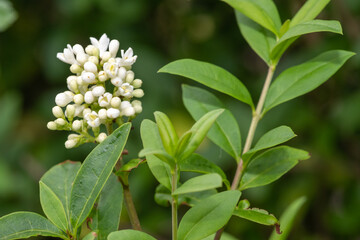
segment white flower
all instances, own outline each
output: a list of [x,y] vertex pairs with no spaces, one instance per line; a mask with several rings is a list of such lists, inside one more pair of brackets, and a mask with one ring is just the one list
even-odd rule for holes
[[82,79],[85,83],[90,84],[96,83],[95,74],[91,72],[89,72],[83,71],[81,75]]
[[91,113],[91,109],[89,108],[85,108],[87,109],[83,109],[82,115],[84,116],[89,113]]
[[85,54],[84,48],[79,44],[75,44],[72,48],[73,52],[77,55],[81,54]]
[[78,105],[82,104],[84,101],[84,96],[81,94],[76,94],[73,99],[74,103]]
[[94,102],[95,99],[92,93],[92,91],[87,91],[84,96],[84,99],[87,104],[92,104],[90,103]]
[[118,73],[118,69],[119,69],[117,64],[115,63],[117,62],[106,62],[103,66],[104,70],[109,77],[112,78],[116,77],[117,73]]
[[79,64],[84,65],[84,63],[88,61],[89,56],[85,53],[78,53],[76,57],[76,61],[77,60]]
[[132,107],[131,103],[128,101],[122,101],[120,107],[121,110],[123,110],[129,107]]
[[90,42],[91,40],[92,45],[98,48],[100,52],[100,56],[101,58],[103,54],[107,49],[109,45],[110,40],[105,33],[100,37],[100,39],[98,40],[92,37],[90,37]]
[[101,82],[105,82],[108,78],[106,73],[104,72],[106,71],[101,71],[98,73],[98,77]]
[[112,57],[110,52],[106,51],[105,51],[102,56],[102,60],[101,60],[103,63],[106,62]]
[[78,64],[78,63],[75,58],[73,50],[69,44],[68,43],[67,48],[64,49],[63,53],[57,53],[57,58],[62,61],[69,64]]
[[79,117],[82,116],[83,112],[85,108],[85,105],[83,105],[75,104],[75,117]]
[[75,114],[75,111],[76,109],[74,105],[67,105],[65,112],[65,116],[69,119],[73,119]]
[[120,110],[118,109],[113,108],[109,108],[107,111],[107,116],[110,118],[116,118],[120,116]]
[[121,87],[121,86],[123,83],[122,79],[119,77],[114,77],[116,78],[112,78],[111,81],[112,84],[117,87]]
[[133,86],[128,83],[124,83],[124,85],[123,83],[119,89],[121,95],[125,97],[131,97],[132,95],[133,90]]
[[137,55],[133,56],[133,52],[132,48],[129,48],[125,53],[124,50],[121,50],[121,55],[122,57],[120,61],[120,65],[123,66],[130,66],[134,64],[137,58]]
[[87,113],[84,117],[87,122],[87,124],[91,127],[96,128],[94,127],[99,127],[101,123],[97,113],[94,111],[90,112],[92,113]]
[[65,92],[63,93],[59,93],[55,98],[55,102],[57,106],[64,107],[68,104],[73,100],[73,97]]
[[104,141],[107,137],[106,133],[100,133],[98,137],[97,136],[96,141],[100,143]]
[[94,97],[98,97],[104,94],[105,92],[105,88],[102,86],[97,86],[92,89],[92,93]]
[[122,114],[128,117],[135,115],[135,111],[134,107],[129,107],[125,108],[122,112]]
[[119,49],[120,44],[118,40],[111,40],[109,46],[109,51],[111,55],[111,57],[116,57],[116,55]]
[[51,121],[47,123],[47,128],[50,130],[57,130],[57,124],[53,121]]
[[83,70],[83,69],[80,65],[76,64],[72,64],[70,67],[70,71],[75,74],[81,73]]
[[74,139],[70,139],[72,140],[67,140],[65,143],[65,147],[68,149],[74,148],[77,144],[78,142],[78,140]]
[[136,114],[138,114],[142,112],[142,106],[140,105],[136,105],[132,108],[134,108]]
[[101,109],[98,111],[98,115],[101,120],[103,120],[107,119],[107,110],[105,109]]
[[125,79],[127,71],[124,67],[120,67],[118,71],[118,75],[117,73],[118,77],[120,77],[121,79]]
[[108,93],[106,93],[102,96],[100,96],[98,102],[101,107],[106,107],[110,105],[110,102],[112,98],[112,94],[107,92]]
[[93,56],[98,56],[99,54],[99,49],[96,47],[92,45],[88,45],[85,49],[85,52],[90,55]]
[[84,65],[84,69],[85,71],[95,73],[93,74],[97,73],[98,70],[96,65],[92,62],[86,62]]
[[62,118],[58,118],[54,121],[58,126],[62,126],[66,125],[66,121]]

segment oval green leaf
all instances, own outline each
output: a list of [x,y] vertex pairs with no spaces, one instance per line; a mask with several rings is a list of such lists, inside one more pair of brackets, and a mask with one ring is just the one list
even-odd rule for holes
[[222,178],[222,179],[226,186],[230,188],[230,184],[225,174],[222,169],[212,162],[200,155],[195,153],[194,153],[180,163],[180,171],[191,172],[201,173],[206,174],[211,173],[215,173],[219,174]]
[[222,186],[222,179],[220,175],[215,173],[210,173],[212,174],[207,174],[191,178],[184,183],[171,194],[174,195],[178,195],[187,193],[198,192],[217,188]]
[[289,126],[281,126],[271,130],[263,135],[258,141],[255,146],[243,155],[242,158],[244,162],[244,165],[246,165],[253,155],[259,151],[269,148],[270,148],[285,142],[295,137],[296,136]]
[[99,197],[97,206],[95,209],[94,214],[92,218],[92,223],[91,225],[93,230],[97,230],[97,240],[106,240],[108,235],[112,232],[117,231],[119,226],[120,218],[123,202],[123,190],[122,185],[114,174],[111,174],[109,178],[101,192]]
[[278,179],[287,172],[291,169],[301,160],[305,160],[309,158],[309,154],[305,151],[298,149],[293,148],[286,146],[281,146],[269,150],[263,153],[251,161],[245,170],[243,176],[241,180],[239,189],[242,190],[261,186],[269,184]]
[[172,123],[166,114],[162,113],[163,112],[156,111],[154,114],[157,126],[158,126],[160,136],[162,140],[163,145],[168,154],[172,156],[174,156],[176,148],[178,141],[178,137],[175,131],[174,127]]
[[[234,159],[238,159],[240,155],[241,151],[241,139],[239,127],[236,120],[233,115],[229,110],[225,109],[223,113],[218,117],[209,131],[207,135],[213,142],[225,151],[231,155]],[[195,120],[199,120],[202,116],[208,112],[216,109],[223,108],[224,110],[224,105],[216,96],[209,92],[200,88],[184,85],[182,86],[183,94],[183,101],[186,108]]]
[[111,233],[108,238],[108,240],[148,240],[156,240],[155,238],[143,232],[129,229],[127,230],[123,230]]
[[58,237],[63,239],[67,239],[66,235],[59,229],[48,220],[42,216],[38,214],[30,212],[17,212],[4,216],[0,218],[0,240],[4,240],[21,239],[27,238],[35,236],[43,236]]
[[270,87],[265,102],[264,112],[268,111],[272,108],[282,103],[302,95],[313,90],[330,78],[354,53],[348,51],[338,50],[333,50],[324,53],[305,63],[290,68],[281,73]]
[[293,18],[290,23],[290,27],[292,27],[300,23],[306,22],[312,20],[318,16],[319,14],[326,6],[330,1],[331,0],[308,0],[296,14]]
[[161,68],[158,72],[163,72],[182,76],[191,79],[207,86],[220,92],[224,93],[241,101],[250,105],[254,110],[254,106],[252,101],[251,96],[247,89],[240,80],[230,73],[224,69],[215,65],[208,63],[194,60],[190,59],[182,59],[170,63]]
[[270,214],[265,210],[256,208],[250,208],[248,209],[236,209],[233,214],[238,217],[254,222],[264,225],[270,226],[278,224],[278,221],[274,215]]
[[240,12],[255,22],[274,33],[278,37],[281,24],[280,18],[276,7],[272,0],[223,0],[227,3],[232,7]]
[[185,147],[179,149],[184,149],[183,151],[179,152],[177,152],[178,160],[181,161],[185,159],[191,155],[198,147],[201,143],[216,120],[224,111],[224,109],[217,109],[212,111],[211,111],[202,116],[192,127],[190,130],[191,134],[192,133]]
[[[141,137],[143,144],[144,148],[155,149],[159,149],[165,151],[162,144],[157,125],[151,121],[146,119],[142,121],[140,129]],[[171,173],[169,165],[153,155],[146,155],[147,162],[151,172],[157,180],[157,181],[169,189],[171,189]]]
[[201,201],[187,212],[183,217],[180,223],[178,231],[178,240],[199,240],[204,238],[214,233],[225,225],[229,220],[233,212],[240,197],[241,193],[240,191],[225,191],[214,195]]
[[40,188],[40,202],[43,210],[48,219],[55,225],[60,229],[64,231],[65,232],[68,230],[69,226],[67,218],[65,209],[62,203],[58,197],[56,195],[46,184],[41,181],[39,182]]
[[117,129],[110,135],[89,154],[82,165],[74,181],[74,184],[71,192],[70,205],[70,215],[71,223],[74,229],[81,225],[89,214],[97,198],[112,172],[114,167],[120,156],[126,143],[130,131],[131,123],[125,123]]
[[59,164],[53,167],[44,174],[40,181],[47,185],[56,195],[56,196],[61,202],[66,212],[66,218],[68,223],[68,227],[71,228],[70,224],[70,202],[71,190],[77,173],[81,166],[80,162],[65,161],[65,162]]

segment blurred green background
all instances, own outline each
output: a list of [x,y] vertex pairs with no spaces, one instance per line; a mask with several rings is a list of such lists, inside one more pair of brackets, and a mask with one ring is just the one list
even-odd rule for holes
[[[70,74],[68,66],[54,57],[69,43],[88,45],[90,36],[98,38],[105,32],[112,39],[118,39],[123,50],[131,46],[138,57],[134,70],[137,77],[142,79],[145,96],[143,100],[144,111],[134,122],[135,127],[127,146],[130,152],[128,159],[135,157],[142,146],[139,137],[139,126],[142,119],[153,119],[152,113],[156,110],[166,112],[174,122],[179,133],[185,131],[193,122],[183,106],[181,99],[181,83],[195,84],[188,80],[169,75],[156,73],[159,68],[171,61],[182,58],[192,58],[213,63],[223,67],[233,73],[247,85],[254,99],[258,99],[266,72],[266,66],[251,50],[241,36],[236,24],[233,10],[223,2],[214,0],[14,0],[11,4],[6,0],[0,0],[0,76],[0,216],[19,210],[41,212],[38,194],[38,181],[44,172],[54,165],[68,159],[81,162],[94,146],[86,145],[70,150],[64,148],[67,133],[47,130],[46,123],[53,119],[51,111],[56,93],[66,90],[66,77]],[[261,121],[256,136],[280,125],[289,125],[298,136],[288,145],[305,149],[312,153],[312,158],[302,163],[278,181],[268,186],[245,191],[243,197],[248,198],[254,207],[264,208],[278,216],[292,201],[301,196],[306,196],[308,200],[299,219],[295,225],[290,239],[360,239],[360,54],[350,60],[336,75],[318,89],[302,97],[279,106],[272,111]],[[343,24],[344,36],[324,33],[308,35],[299,39],[283,58],[277,70],[277,75],[285,68],[302,62],[324,51],[332,49],[344,49],[360,53],[360,0],[333,0],[321,15],[321,19],[337,19]],[[170,210],[155,204],[153,194],[157,184],[146,165],[141,165],[131,176],[131,187],[142,225],[145,230],[160,239],[170,239]],[[266,239],[273,229],[235,218],[225,230],[240,239]],[[234,160],[207,140],[201,147],[200,152],[221,166],[232,180],[235,167]],[[223,95],[216,93],[234,113],[238,120],[244,140],[250,121],[250,110],[247,106]],[[275,0],[283,21],[291,17],[302,4],[304,0]],[[121,224],[124,229],[130,226],[124,213]],[[17,13],[10,12],[12,6]],[[7,24],[15,22],[6,29]]]

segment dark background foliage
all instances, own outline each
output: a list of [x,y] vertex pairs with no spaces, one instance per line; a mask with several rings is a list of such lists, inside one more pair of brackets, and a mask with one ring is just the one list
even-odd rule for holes
[[[139,59],[134,67],[135,75],[143,80],[145,93],[143,100],[144,112],[134,122],[135,127],[127,147],[130,153],[128,159],[135,156],[142,147],[139,137],[139,126],[142,119],[153,119],[152,113],[156,110],[164,111],[170,116],[179,132],[183,132],[194,122],[183,107],[180,87],[182,83],[195,84],[188,80],[169,75],[156,73],[158,69],[170,61],[182,58],[192,58],[217,64],[233,73],[247,85],[254,99],[258,98],[266,72],[266,66],[251,50],[241,36],[236,24],[233,10],[223,2],[215,0],[70,0],[14,0],[13,5],[18,13],[18,20],[0,35],[0,216],[19,210],[29,210],[41,213],[38,194],[38,181],[44,172],[54,165],[68,159],[81,162],[94,146],[86,145],[70,150],[65,150],[66,133],[49,131],[45,124],[52,119],[51,109],[54,104],[55,94],[66,89],[66,78],[70,73],[67,65],[56,59],[56,53],[61,52],[67,43],[88,45],[90,36],[98,38],[105,32],[112,39],[119,39],[121,49],[133,48]],[[301,163],[293,170],[278,181],[268,186],[244,191],[243,196],[249,199],[253,206],[266,209],[278,216],[296,197],[307,196],[307,202],[294,228],[290,239],[360,239],[360,81],[360,56],[356,55],[336,75],[318,89],[300,98],[284,104],[271,111],[260,123],[256,136],[280,125],[289,125],[298,136],[288,144],[305,149],[313,154],[311,159]],[[360,0],[333,0],[321,15],[322,19],[336,19],[341,21],[344,29],[344,36],[323,33],[308,35],[299,39],[283,58],[276,73],[287,67],[300,63],[326,50],[335,49],[345,49],[359,53],[360,47]],[[170,239],[170,210],[155,204],[153,194],[157,184],[145,164],[131,174],[131,187],[143,227],[148,232],[162,239]],[[241,239],[266,239],[272,229],[234,218],[226,230]],[[229,178],[233,178],[235,162],[207,140],[199,151],[221,166],[227,173]],[[223,95],[217,94],[237,116],[244,140],[250,121],[250,111],[247,106]],[[283,21],[291,17],[302,4],[304,0],[276,0]],[[123,214],[121,228],[129,227],[127,216]]]

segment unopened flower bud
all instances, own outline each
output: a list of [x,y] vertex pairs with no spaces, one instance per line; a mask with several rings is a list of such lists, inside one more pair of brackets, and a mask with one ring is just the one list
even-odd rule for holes
[[68,85],[68,89],[72,91],[73,92],[77,92],[78,91],[78,87],[76,79],[75,81],[71,81]]
[[128,83],[132,83],[133,79],[134,81],[134,76],[135,76],[133,71],[129,70],[128,72],[127,70],[126,77],[126,82]]
[[77,53],[76,60],[82,65],[86,64],[84,63],[87,62],[89,57],[88,56],[87,54],[83,53],[79,53],[78,55]]
[[72,75],[68,77],[67,78],[67,84],[69,84],[73,81],[76,81],[77,80],[77,76],[73,75]]
[[87,91],[84,96],[84,100],[87,104],[91,104],[95,100],[93,95],[91,91]]
[[86,114],[91,113],[91,109],[89,108],[87,108],[83,110],[83,116],[88,115]]
[[110,118],[116,118],[120,116],[120,110],[118,109],[113,108],[109,108],[107,111],[107,116]]
[[78,134],[69,134],[68,136],[68,140],[76,140],[80,138],[80,135]]
[[50,130],[57,130],[57,124],[53,121],[51,121],[47,123],[47,128]]
[[75,74],[81,73],[83,71],[82,67],[77,64],[72,64],[70,67],[70,71]]
[[106,73],[104,72],[106,71],[100,71],[98,75],[98,79],[102,82],[105,82],[108,78]]
[[106,62],[112,57],[110,52],[107,51],[103,53],[101,58],[102,60],[102,62]]
[[114,108],[119,108],[121,104],[121,101],[119,97],[113,97],[111,100],[110,105]]
[[96,65],[92,62],[89,62],[89,61],[85,63],[84,66],[84,70],[88,72],[97,73],[98,70]]
[[98,97],[104,94],[105,92],[105,88],[102,86],[97,86],[92,89],[92,93],[94,97]]
[[53,115],[57,118],[63,118],[64,116],[63,109],[62,111],[61,107],[57,106],[54,106],[52,109],[52,111]]
[[120,67],[118,73],[118,77],[122,78],[120,79],[125,79],[126,77],[126,72],[127,72],[126,68],[122,67]]
[[72,130],[77,131],[81,130],[82,126],[82,121],[80,120],[75,120],[74,122],[73,120],[72,126]]
[[116,78],[112,78],[111,81],[112,84],[117,87],[121,87],[121,86],[123,83],[122,79],[119,77],[114,77]]
[[140,105],[136,105],[132,107],[134,108],[136,114],[140,114],[142,111],[142,106]]
[[121,110],[126,109],[124,108],[132,107],[131,103],[128,101],[122,101],[120,107]]
[[91,72],[89,72],[83,71],[81,75],[82,79],[85,83],[90,84],[96,83],[95,74]]
[[62,93],[58,93],[55,99],[56,106],[57,105],[61,107],[64,107],[69,103],[73,100],[72,99],[69,95],[70,94]]
[[93,56],[98,56],[99,54],[99,49],[92,45],[88,45],[85,49],[85,52],[90,55]]
[[65,143],[65,147],[68,149],[74,148],[77,144],[78,142],[78,140],[72,139],[71,140],[67,140]]
[[132,93],[134,97],[141,98],[144,96],[144,93],[142,89],[135,89]]
[[132,83],[133,87],[136,88],[140,88],[142,85],[142,80],[138,79],[135,79]]
[[94,63],[96,65],[100,64],[99,63],[99,61],[98,57],[94,56],[90,56],[88,59],[88,61]]
[[65,113],[66,117],[71,120],[74,118],[75,112],[75,106],[73,105],[67,105]]
[[128,107],[122,110],[122,114],[128,117],[135,115],[135,109],[132,107]]
[[76,94],[73,99],[74,103],[80,105],[84,102],[84,96],[81,94]]
[[109,52],[110,52],[112,57],[116,57],[117,53],[119,49],[120,44],[118,40],[111,40],[109,44]]
[[107,110],[105,109],[101,109],[98,111],[98,115],[101,120],[103,120],[107,119]]
[[53,122],[55,122],[57,126],[62,126],[66,125],[66,121],[62,118],[58,118]]
[[96,139],[96,141],[100,143],[104,141],[107,137],[106,133],[100,133]]

